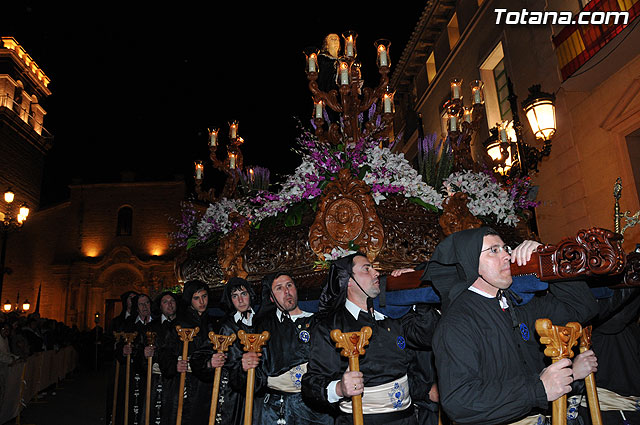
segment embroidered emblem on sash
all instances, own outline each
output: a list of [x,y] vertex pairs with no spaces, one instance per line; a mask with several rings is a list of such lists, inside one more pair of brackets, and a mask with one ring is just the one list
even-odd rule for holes
[[301,367],[300,365],[299,365],[289,371],[290,377],[292,382],[297,389],[301,388],[301,380],[304,373],[304,371]]
[[398,336],[397,339],[397,345],[399,348],[404,350],[406,346],[406,342],[403,336]]
[[389,399],[394,409],[398,409],[402,406],[405,395],[405,389],[396,382],[393,387],[392,391],[388,392]]
[[301,341],[306,343],[309,342],[310,338],[310,334],[308,331],[304,330],[302,330],[299,334],[299,338]]
[[530,337],[529,330],[525,323],[521,323],[519,326],[519,327],[523,340],[528,341]]
[[537,420],[537,425],[544,425],[546,422],[546,420],[544,416],[540,415]]
[[571,420],[577,418],[578,414],[578,409],[580,402],[580,396],[572,396],[567,399],[568,404],[567,413],[567,419]]

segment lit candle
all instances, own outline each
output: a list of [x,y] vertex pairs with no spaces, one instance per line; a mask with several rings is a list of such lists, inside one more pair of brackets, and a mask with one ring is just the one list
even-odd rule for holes
[[236,154],[229,154],[229,168],[231,169],[235,169],[236,163]]
[[250,168],[249,170],[250,180],[253,184],[255,178],[254,176],[254,172],[253,168]]
[[345,62],[341,62],[340,65],[340,81],[341,85],[348,85],[349,83],[349,75],[348,64]]
[[472,121],[472,110],[470,107],[466,106],[464,108],[464,120],[469,123],[473,122]]
[[455,78],[451,80],[451,88],[452,98],[455,99],[460,99],[461,95],[460,90],[462,81],[459,79]]
[[450,115],[449,118],[449,125],[450,131],[454,132],[457,131],[457,117],[454,115]]
[[314,102],[315,108],[315,118],[320,119],[324,118],[323,117],[323,101],[321,100],[317,102]]
[[232,139],[236,139],[237,135],[237,131],[238,125],[237,121],[234,121],[230,126],[230,138]]
[[209,130],[209,137],[210,135],[209,146],[212,147],[216,147],[217,145],[217,143],[218,129],[212,129],[214,130]]
[[383,97],[383,109],[384,113],[392,113],[393,111],[392,95],[385,93]]
[[196,161],[195,164],[195,176],[196,180],[202,180],[203,176],[203,166],[202,161]]
[[345,49],[347,58],[348,57],[353,57],[354,55],[354,44],[353,37],[354,36],[350,35],[346,38],[346,45]]
[[502,127],[501,125],[500,130],[500,138],[503,143],[506,143],[507,141],[507,135],[506,130],[503,125]]
[[483,103],[483,93],[482,89],[483,85],[482,81],[478,80],[474,80],[471,84],[473,97],[473,103],[475,104],[479,104]]
[[308,58],[308,73],[317,72],[317,56],[315,53],[311,53]]
[[381,44],[378,47],[379,62],[379,66],[381,67],[388,66],[388,58],[385,46]]

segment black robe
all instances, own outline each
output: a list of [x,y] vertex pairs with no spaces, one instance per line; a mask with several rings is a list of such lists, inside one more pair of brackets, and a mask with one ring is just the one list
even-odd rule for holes
[[[238,337],[227,351],[227,359],[222,369],[219,391],[218,404],[216,410],[216,424],[233,425],[239,425],[243,423],[243,416],[245,404],[245,387],[238,386],[238,380],[234,381],[233,386],[230,377],[230,372],[236,368],[242,369],[241,360],[244,351]],[[208,341],[191,356],[190,362],[193,373],[204,382],[213,382],[215,374],[215,369],[208,368],[207,364],[214,352],[212,344]],[[236,322],[232,316],[227,316],[223,321],[217,334],[224,335],[236,334],[240,329],[248,333],[253,333],[253,326],[245,325],[241,319]]]
[[513,422],[528,415],[546,411],[548,404],[545,390],[539,375],[545,365],[545,360],[535,332],[535,321],[539,318],[549,318],[553,324],[562,325],[572,321],[584,323],[597,314],[597,303],[584,281],[550,284],[550,293],[536,297],[526,304],[512,307],[515,317],[515,325],[509,309],[502,311],[497,298],[488,298],[467,289],[460,292],[451,301],[449,308],[445,311],[434,336],[434,350],[441,404],[444,410],[453,421],[463,424],[496,424]]
[[[170,388],[171,394],[165,396],[171,399],[171,403],[167,403],[167,413],[170,423],[176,423],[178,401],[179,379],[180,375],[177,371],[177,365],[178,357],[182,355],[183,345],[175,328],[178,324],[183,328],[192,328],[199,327],[199,332],[188,345],[188,358],[208,340],[208,333],[213,330],[213,321],[206,312],[199,316],[191,306],[176,318],[171,327],[167,332],[163,342],[159,349],[159,363],[163,378],[171,380],[175,385]],[[182,423],[192,425],[203,425],[208,424],[208,420],[211,398],[212,388],[211,384],[201,381],[192,373],[186,372],[182,419]]]
[[[435,311],[425,306],[421,306],[415,311],[411,311],[400,319],[386,318],[377,322],[367,313],[361,311],[357,319],[343,306],[327,315],[316,325],[315,336],[312,340],[310,358],[307,372],[303,378],[302,395],[320,404],[332,407],[337,412],[337,405],[331,405],[328,399],[327,386],[333,381],[341,379],[348,366],[348,359],[342,356],[331,339],[330,332],[334,329],[339,329],[343,332],[360,331],[363,326],[370,326],[373,332],[368,344],[365,348],[365,354],[359,358],[360,370],[363,374],[365,388],[392,382],[407,374],[415,355],[410,349],[421,349],[430,347],[434,329],[439,318]],[[376,418],[368,418],[365,414],[365,424],[374,422]]]

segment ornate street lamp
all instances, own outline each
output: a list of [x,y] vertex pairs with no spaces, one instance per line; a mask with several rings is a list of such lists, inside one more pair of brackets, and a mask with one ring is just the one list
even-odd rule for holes
[[29,311],[29,310],[31,306],[30,301],[29,303],[28,299],[25,299],[25,300],[22,305],[22,311],[25,312]]
[[12,273],[10,269],[5,267],[8,233],[19,230],[29,215],[29,209],[26,203],[23,203],[19,208],[18,214],[14,217],[12,213],[12,205],[16,196],[10,187],[4,193],[5,209],[4,213],[0,213],[2,238],[0,257],[0,298],[2,294],[4,275]]
[[4,304],[3,306],[3,310],[5,313],[9,313],[12,309],[12,305],[11,301],[7,299]]
[[[507,130],[510,134],[509,141],[509,156],[512,166],[509,170],[503,169],[501,174],[511,176],[518,175],[523,178],[531,171],[538,171],[538,165],[544,157],[549,155],[551,151],[551,140],[556,130],[555,95],[540,91],[540,85],[534,85],[529,88],[529,95],[521,104],[534,135],[538,139],[543,141],[543,147],[539,149],[526,143],[523,136],[521,123],[518,112],[517,97],[513,91],[512,81],[508,78],[507,83],[509,94],[508,98],[513,116],[513,121],[509,123]],[[485,143],[488,150],[493,144],[490,137]],[[494,170],[501,165],[494,161]]]

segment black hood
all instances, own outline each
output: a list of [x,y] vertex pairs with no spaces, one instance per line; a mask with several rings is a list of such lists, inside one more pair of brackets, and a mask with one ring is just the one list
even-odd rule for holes
[[468,229],[451,234],[438,244],[428,264],[422,279],[431,281],[433,286],[440,296],[444,311],[456,298],[473,284],[479,277],[479,259],[482,248],[484,235],[497,234],[492,228],[483,227],[474,229]]
[[349,280],[352,276],[353,272],[353,260],[356,255],[365,256],[360,253],[354,253],[331,262],[327,277],[320,296],[319,301],[318,313],[324,313],[329,312],[343,305],[346,299]]
[[124,318],[127,308],[127,300],[130,295],[133,294],[137,296],[139,294],[136,292],[131,290],[123,293],[120,297],[122,304],[122,310],[120,314],[120,315]]
[[192,300],[193,294],[201,290],[206,290],[208,293],[208,286],[205,282],[198,280],[191,280],[186,282],[184,286],[182,297],[183,304],[187,308],[191,306],[191,302]]

